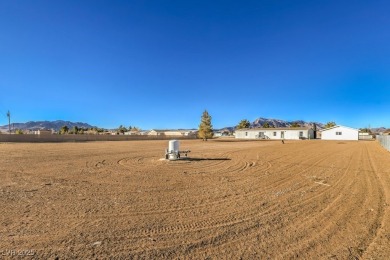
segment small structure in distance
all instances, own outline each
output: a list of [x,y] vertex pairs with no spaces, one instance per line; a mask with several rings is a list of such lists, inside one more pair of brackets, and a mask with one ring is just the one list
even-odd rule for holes
[[51,135],[53,134],[53,130],[45,129],[40,129],[36,131],[34,131],[34,134],[41,135]]
[[187,157],[187,154],[191,151],[189,150],[180,151],[179,149],[179,145],[180,145],[178,140],[171,140],[170,139],[168,148],[166,151],[165,155],[165,159],[172,160],[176,160],[181,158],[181,154],[184,154],[185,157]]

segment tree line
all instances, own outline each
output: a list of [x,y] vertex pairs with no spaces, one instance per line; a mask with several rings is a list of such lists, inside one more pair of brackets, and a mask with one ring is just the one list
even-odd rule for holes
[[[202,139],[202,140],[206,141],[214,136],[213,128],[212,123],[212,116],[205,109],[201,116],[201,119],[198,130],[198,138]],[[102,128],[94,127],[90,128],[86,128],[75,126],[70,129],[68,126],[64,125],[60,129],[58,133],[61,134],[97,134],[101,133],[108,132],[106,129]],[[114,131],[118,134],[124,134],[125,132],[132,131],[139,132],[140,128],[133,126],[126,127],[121,125]],[[250,128],[251,124],[248,119],[243,119],[237,124],[236,129],[241,129]],[[325,124],[324,128],[328,128],[332,127],[336,125],[336,123],[332,121]],[[275,128],[266,122],[261,126],[264,128]],[[300,123],[294,122],[291,125],[291,127],[301,127]],[[23,134],[23,131],[17,128],[15,132],[17,134]]]
[[[236,127],[236,129],[241,129],[250,128],[251,124],[247,119],[244,119],[240,121]],[[334,126],[337,124],[334,122],[329,122],[323,126],[325,127],[323,128],[329,128]],[[302,127],[302,125],[297,122],[293,122],[290,126],[290,127],[294,128],[298,127]],[[266,122],[260,127],[265,128],[274,128],[276,127],[272,126],[267,122]]]
[[[213,130],[211,121],[212,117],[211,116],[208,112],[209,111],[205,110],[202,115],[198,130],[198,138],[199,138],[206,141],[211,138],[213,137]],[[241,129],[250,128],[251,124],[248,119],[243,119],[237,124],[236,129]],[[335,122],[331,121],[324,125],[324,128],[329,128],[337,125],[336,124]],[[275,128],[268,123],[268,122],[266,122],[261,126],[264,128]],[[301,127],[301,125],[297,122],[293,122],[290,127],[294,128],[295,127]]]
[[[60,128],[59,133],[60,134],[87,134],[85,133],[92,134],[97,134],[101,133],[108,132],[108,130],[101,128],[96,127],[88,128],[79,127],[75,126],[70,129],[68,126],[65,125]],[[118,134],[123,134],[124,132],[131,131],[140,131],[140,128],[133,126],[129,126],[128,128],[122,125],[121,125],[114,131]]]

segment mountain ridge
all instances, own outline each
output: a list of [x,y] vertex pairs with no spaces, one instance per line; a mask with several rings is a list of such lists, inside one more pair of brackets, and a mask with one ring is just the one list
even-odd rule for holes
[[[11,123],[11,129],[31,130],[34,131],[42,129],[54,129],[55,131],[59,131],[61,127],[66,126],[70,129],[76,126],[80,128],[91,128],[98,127],[82,122],[75,122],[62,120],[58,120],[52,121],[45,120],[43,121],[30,121],[23,123]],[[324,128],[325,124],[319,122],[299,120],[285,120],[270,118],[259,117],[250,123],[250,128],[254,128],[261,127],[266,123],[272,128],[285,127],[291,127],[295,123],[296,123],[303,127],[314,127],[314,123],[319,131]],[[374,132],[383,132],[387,130],[385,127],[379,127],[370,129]],[[8,124],[6,125],[0,126],[0,132],[8,132]],[[236,128],[236,126],[227,126],[216,130],[230,129],[230,131],[234,131]]]
[[[71,129],[72,128],[76,126],[80,128],[91,128],[96,127],[87,123],[79,122],[75,122],[60,120],[57,120],[53,121],[29,121],[25,123],[12,123],[11,125],[11,129],[31,130],[34,131],[44,129],[54,129],[55,131],[59,131],[61,127],[66,126]],[[0,131],[4,132],[8,131],[8,125],[2,125],[4,126],[0,126]]]
[[[314,127],[315,124],[317,128],[317,130],[323,129],[325,125],[325,124],[317,122],[307,122],[303,120],[292,120],[290,121],[278,119],[260,117],[251,122],[249,128],[260,128],[266,123],[272,128],[286,127],[290,127],[295,123],[299,124],[302,127]],[[229,129],[230,131],[234,131],[237,127],[238,126],[228,126],[220,129]]]
[[318,129],[323,129],[325,125],[325,124],[317,122],[307,122],[303,120],[295,120],[289,121],[278,119],[271,119],[260,117],[258,118],[252,122],[251,126],[254,127],[260,127],[267,123],[272,127],[290,127],[295,123],[296,123],[302,127],[312,127],[316,125]]

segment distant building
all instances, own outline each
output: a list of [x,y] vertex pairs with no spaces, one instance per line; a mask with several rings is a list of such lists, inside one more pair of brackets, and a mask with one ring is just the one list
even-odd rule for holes
[[148,135],[153,136],[164,135],[164,131],[162,130],[155,130],[153,129],[149,131],[148,134]]
[[325,129],[320,130],[321,134],[321,139],[324,140],[358,140],[359,138],[359,130],[357,129],[352,128],[339,125],[338,125]]
[[153,129],[148,132],[148,135],[155,136],[179,136],[177,137],[184,136],[191,136],[196,135],[196,131],[194,130],[181,130],[183,129],[175,130],[155,130]]
[[300,127],[294,128],[252,128],[240,129],[235,131],[235,137],[241,139],[282,139],[289,140],[310,139],[314,139],[314,131],[312,128]]
[[218,137],[229,136],[231,135],[231,132],[229,130],[225,129],[217,131],[214,131],[214,137]]
[[35,131],[29,129],[25,129],[24,131],[23,129],[23,134],[35,134]]
[[223,135],[222,131],[215,131],[213,136],[216,137],[222,137],[222,133]]
[[374,139],[374,136],[372,134],[365,132],[359,132],[359,140],[370,140]]
[[140,131],[136,131],[132,130],[130,131],[125,132],[122,134],[127,135],[140,135]]
[[50,135],[52,134],[52,130],[44,129],[40,129],[34,132],[34,133],[38,135]]

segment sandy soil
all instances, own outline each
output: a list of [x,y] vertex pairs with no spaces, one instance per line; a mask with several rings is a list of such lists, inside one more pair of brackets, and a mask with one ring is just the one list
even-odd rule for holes
[[16,254],[29,258],[121,258],[140,259],[171,258],[211,259],[232,258],[278,258],[381,259],[390,258],[390,154],[375,142],[287,141],[284,145],[277,141],[209,141],[190,140],[181,142],[181,148],[192,150],[189,160],[173,161],[162,160],[168,141],[141,141],[43,144],[0,144],[0,258],[7,258]]

